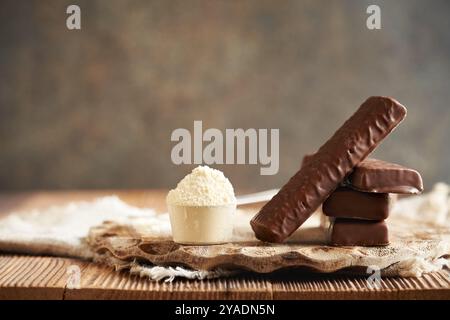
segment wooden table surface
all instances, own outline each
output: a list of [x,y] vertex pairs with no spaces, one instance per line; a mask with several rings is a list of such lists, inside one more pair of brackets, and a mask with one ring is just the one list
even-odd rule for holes
[[[364,277],[356,277],[348,275],[322,275],[296,270],[287,270],[268,275],[243,274],[237,277],[211,280],[177,280],[171,283],[156,282],[130,275],[126,272],[116,272],[111,268],[85,261],[67,258],[40,256],[28,256],[0,253],[0,299],[450,299],[450,273],[446,270],[428,274],[420,278],[383,278],[380,289],[371,289]],[[32,208],[42,208],[50,205],[67,203],[68,201],[93,199],[99,196],[115,194],[128,203],[138,206],[152,207],[159,211],[165,211],[164,199],[166,191],[115,191],[106,191],[35,192],[0,194],[0,215],[4,215],[12,211],[25,210]],[[80,289],[71,289],[67,287],[67,268],[72,265],[78,265],[81,270],[81,282]]]

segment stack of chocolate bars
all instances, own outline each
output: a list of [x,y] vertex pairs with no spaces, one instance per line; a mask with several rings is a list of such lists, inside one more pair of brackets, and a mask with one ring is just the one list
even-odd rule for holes
[[368,159],[369,154],[406,118],[407,108],[391,97],[375,96],[367,98],[358,109],[318,150],[299,171],[294,174],[273,198],[263,206],[250,223],[257,239],[268,242],[283,242],[298,228],[322,205],[325,213],[335,218],[334,225],[331,231],[331,243],[337,245],[385,245],[390,241],[384,220],[389,215],[390,193],[419,193],[423,190],[421,177],[416,171],[381,161]]
[[[357,165],[348,177],[327,199],[323,204],[322,209],[323,213],[330,218],[331,223],[329,227],[329,240],[332,245],[349,246],[380,246],[389,244],[389,233],[385,219],[388,218],[393,202],[396,198],[396,194],[417,194],[423,192],[423,183],[420,174],[415,170],[383,161],[369,158]],[[312,156],[305,156],[302,165],[306,164]]]

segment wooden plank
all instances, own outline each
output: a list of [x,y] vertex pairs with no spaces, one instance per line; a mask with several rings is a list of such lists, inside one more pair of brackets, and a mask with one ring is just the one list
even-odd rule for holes
[[[20,256],[6,254],[0,255],[0,299],[418,299],[450,299],[450,273],[446,271],[428,274],[420,278],[386,278],[382,280],[380,289],[369,289],[365,278],[357,278],[347,275],[319,275],[294,270],[278,272],[270,275],[254,275],[247,273],[231,278],[199,281],[189,280],[177,280],[171,283],[157,282],[131,275],[126,272],[117,272],[108,267],[80,260],[54,257]],[[89,191],[33,192],[17,194],[0,194],[0,214],[18,210],[24,210],[77,200],[90,200],[102,195],[117,194],[125,201],[136,206],[154,207],[159,211],[165,211],[164,199],[166,191],[153,191],[138,190],[134,191]],[[71,289],[67,287],[68,274],[67,269],[72,265],[80,266],[81,273],[81,289]]]
[[290,278],[293,280],[282,280],[276,279],[272,280],[273,292],[274,299],[450,299],[450,272],[443,270],[438,272],[427,274],[420,278],[404,278],[396,277],[390,278],[386,277],[381,280],[379,288],[371,288],[366,278],[341,275],[300,275],[296,277],[292,274],[288,276],[286,274],[283,278]]
[[150,299],[154,300],[199,299],[212,300],[221,299],[270,299],[272,296],[270,290],[271,285],[267,280],[261,279],[216,279],[199,281],[191,280],[179,279],[173,282],[157,282],[130,274],[126,272],[117,272],[108,267],[93,264],[89,264],[82,272],[81,283],[81,289],[66,289],[64,299]]
[[[236,280],[232,280],[230,286],[227,279],[218,279],[202,281],[180,280],[169,283],[153,281],[123,272],[116,272],[112,268],[92,263],[66,258],[4,255],[0,257],[0,299],[132,299],[224,299],[239,298],[239,287],[242,286],[244,296],[253,297],[252,286],[245,281],[241,285]],[[78,265],[81,271],[80,284],[80,289],[71,289],[67,287],[67,269],[72,265]],[[255,293],[260,297],[266,297],[259,292],[265,281],[255,287]]]
[[62,299],[64,291],[66,271],[67,267],[72,263],[76,263],[79,261],[67,259],[44,257],[14,256],[4,255],[0,257],[0,299]]
[[[5,255],[0,257],[0,299],[151,299],[155,300],[178,299],[262,299],[266,300],[275,299],[450,299],[450,274],[446,271],[429,274],[421,278],[386,278],[382,280],[380,289],[370,289],[365,279],[346,276],[326,275],[313,275],[295,271],[278,273],[273,275],[259,276],[247,274],[232,278],[199,281],[189,280],[178,280],[170,283],[153,281],[123,272],[117,272],[108,267],[78,260],[64,258],[15,256]],[[67,268],[72,265],[79,265],[81,272],[80,290],[67,288]]]

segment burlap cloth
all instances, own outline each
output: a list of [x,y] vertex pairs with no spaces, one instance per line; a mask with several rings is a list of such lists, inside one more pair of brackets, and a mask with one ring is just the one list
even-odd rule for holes
[[384,276],[420,276],[424,273],[439,270],[448,265],[450,252],[450,210],[449,187],[442,183],[436,185],[430,193],[397,201],[388,220],[392,244],[386,247],[331,247],[326,245],[326,228],[321,228],[321,213],[317,212],[284,244],[273,245],[261,243],[255,239],[248,223],[254,212],[238,210],[235,219],[234,238],[232,243],[212,246],[183,246],[173,243],[170,238],[170,224],[167,214],[157,214],[151,209],[142,209],[128,205],[115,196],[100,198],[91,202],[77,202],[62,206],[27,212],[11,213],[0,220],[0,251],[44,255],[66,256],[97,261],[155,280],[165,279],[170,281],[177,277],[200,279],[231,275],[241,270],[265,273],[288,267],[299,267],[314,272],[341,272],[366,273],[367,267],[380,268]]

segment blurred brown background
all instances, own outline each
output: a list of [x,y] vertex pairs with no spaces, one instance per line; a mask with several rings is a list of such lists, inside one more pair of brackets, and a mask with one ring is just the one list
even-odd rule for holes
[[[274,176],[259,176],[259,165],[219,166],[238,189],[260,189],[282,185],[297,169],[303,154],[315,150],[369,95],[391,95],[408,107],[408,117],[374,154],[378,157],[411,166],[421,171],[428,189],[435,181],[450,181],[450,84],[450,1],[328,1],[149,1],[97,0],[50,1],[0,0],[0,189],[7,190],[77,188],[132,188],[173,187],[193,166],[174,166],[170,159],[172,129],[183,127],[192,130],[194,120],[203,120],[204,128],[280,128],[280,172]],[[382,30],[372,32],[366,28],[366,9],[369,4],[380,4],[382,12]],[[82,12],[82,31],[66,30],[66,6],[78,3]]]

